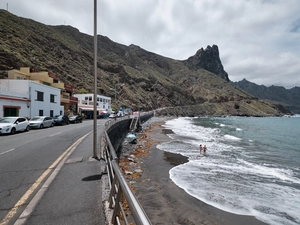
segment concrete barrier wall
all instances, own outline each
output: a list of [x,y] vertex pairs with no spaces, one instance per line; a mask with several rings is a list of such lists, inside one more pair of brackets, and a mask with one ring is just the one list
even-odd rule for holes
[[[108,129],[107,133],[112,144],[117,154],[118,152],[118,150],[123,141],[123,140],[128,133],[132,119],[131,118],[129,119],[122,120],[116,123]],[[118,153],[117,155],[119,155]]]
[[[118,150],[127,134],[128,134],[132,118],[127,118],[129,119],[125,119],[118,121],[107,130],[107,133],[111,142],[113,146],[116,151],[116,152],[119,157],[119,154]],[[153,113],[143,115],[141,115],[140,118],[141,123],[143,123],[153,117]]]

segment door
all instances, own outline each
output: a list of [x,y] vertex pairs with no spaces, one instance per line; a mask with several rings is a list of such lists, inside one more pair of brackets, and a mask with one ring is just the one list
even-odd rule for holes
[[51,121],[49,117],[45,117],[47,118],[44,118],[44,121],[45,127],[50,127],[51,125]]
[[16,123],[16,129],[17,131],[21,131],[25,130],[27,126],[26,119],[24,118],[20,118],[16,121],[17,125]]

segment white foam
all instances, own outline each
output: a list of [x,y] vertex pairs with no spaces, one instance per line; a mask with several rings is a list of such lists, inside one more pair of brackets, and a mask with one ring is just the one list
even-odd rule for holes
[[242,139],[231,135],[224,135],[224,137],[226,140],[239,141]]

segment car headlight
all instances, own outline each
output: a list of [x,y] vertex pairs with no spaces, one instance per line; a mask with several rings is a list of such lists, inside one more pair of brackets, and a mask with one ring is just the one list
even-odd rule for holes
[[8,125],[6,127],[5,125],[2,129],[6,131],[10,131],[8,130],[13,126]]

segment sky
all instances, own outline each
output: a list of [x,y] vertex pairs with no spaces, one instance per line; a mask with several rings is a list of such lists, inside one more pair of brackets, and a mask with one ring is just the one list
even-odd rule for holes
[[[272,85],[283,86],[288,89],[296,86],[300,87],[300,0],[97,0],[97,33],[107,37],[115,42],[126,45],[135,44],[148,51],[173,59],[184,60],[194,55],[201,48],[214,45],[218,45],[221,60],[225,70],[228,74],[231,81],[240,81],[244,78],[259,85],[271,86]],[[0,0],[0,8],[5,9],[18,16],[32,19],[47,25],[69,25],[77,28],[80,32],[92,35],[94,34],[94,0]]]

